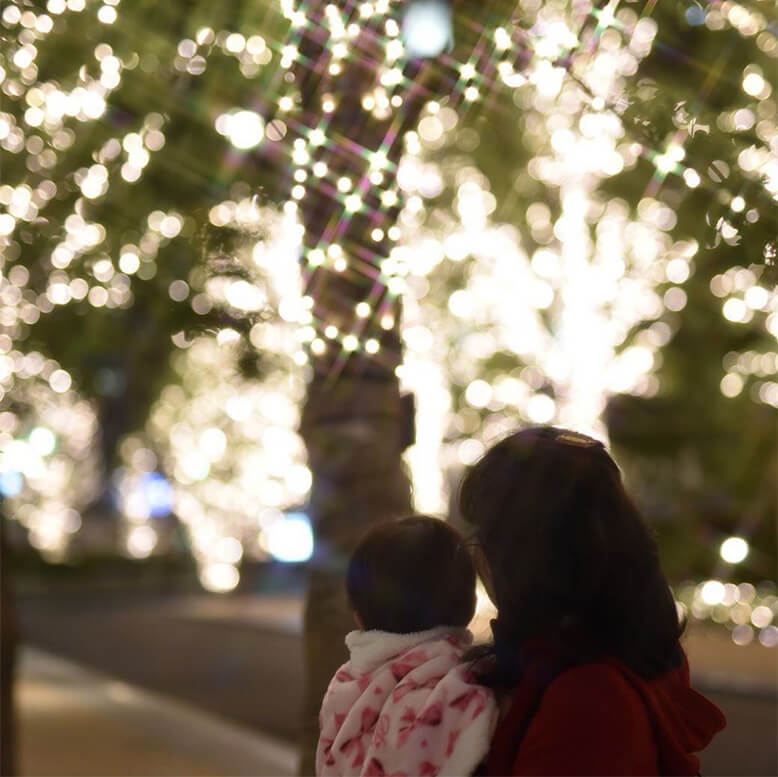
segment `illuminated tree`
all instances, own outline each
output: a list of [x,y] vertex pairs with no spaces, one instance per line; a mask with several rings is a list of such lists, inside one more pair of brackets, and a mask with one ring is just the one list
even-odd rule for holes
[[[224,309],[215,310],[203,289],[207,279],[203,247],[216,223],[208,218],[213,203],[236,197],[279,179],[271,147],[266,161],[252,157],[252,126],[233,122],[243,133],[234,144],[217,133],[235,106],[246,103],[257,85],[273,82],[268,45],[261,36],[235,38],[230,30],[215,32],[204,21],[216,21],[204,3],[187,14],[140,2],[119,12],[114,4],[51,1],[45,12],[17,5],[5,6],[1,23],[16,36],[0,71],[8,111],[0,115],[0,139],[5,153],[0,230],[4,244],[4,330],[12,365],[26,353],[55,356],[77,389],[92,399],[98,416],[103,479],[94,508],[100,514],[110,513],[110,478],[121,437],[142,426],[161,388],[171,379],[169,359],[186,331],[246,324],[244,317],[236,323]],[[274,34],[282,15],[267,12],[248,15],[265,34]],[[4,390],[12,396],[16,369],[4,373]],[[205,146],[217,149],[212,161],[201,158]],[[147,14],[153,14],[154,25],[145,29]]]
[[[657,98],[656,79],[671,57],[691,55],[668,47],[664,33],[685,20],[670,8],[655,22],[623,7],[581,73],[582,83],[561,80],[560,69],[542,69],[515,91],[516,115],[503,105],[495,120],[458,124],[454,113],[437,105],[422,122],[403,176],[412,198],[405,222],[410,237],[427,218],[427,239],[410,239],[405,260],[411,274],[409,310],[415,311],[405,336],[413,363],[406,372],[422,403],[426,443],[411,451],[425,494],[420,505],[437,510],[448,501],[437,468],[469,461],[482,450],[482,443],[520,419],[569,423],[596,430],[608,396],[629,391],[645,399],[619,405],[661,414],[667,405],[676,408],[659,423],[629,431],[631,413],[610,413],[623,454],[647,448],[685,457],[672,438],[682,416],[688,445],[706,455],[713,427],[723,456],[704,467],[718,472],[729,440],[747,416],[728,413],[718,389],[721,357],[737,371],[723,379],[720,391],[731,397],[744,386],[743,372],[752,364],[768,377],[775,361],[774,311],[778,303],[769,272],[773,235],[770,231],[774,168],[766,149],[772,123],[760,124],[755,135],[728,139],[736,114],[749,128],[757,115],[772,115],[771,91],[758,74],[767,70],[765,59],[732,24],[723,21],[721,37],[732,39],[743,67],[742,92],[711,88],[717,73],[691,73],[665,99]],[[713,105],[697,101],[693,118],[682,106],[693,79],[707,76]],[[754,419],[745,450],[775,449],[771,425]],[[668,509],[678,491],[665,478],[659,488],[644,481],[641,490],[666,495],[655,514],[677,515],[679,506]],[[505,160],[517,159],[515,168],[478,151],[456,161],[458,147],[471,148],[477,143],[503,147]],[[738,278],[741,300],[725,303],[724,313],[741,331],[719,318],[709,292],[723,297]],[[755,470],[755,480],[737,475],[739,492],[766,491]],[[773,392],[771,380],[762,380],[753,389],[754,400],[766,402]],[[765,18],[750,12],[732,19],[764,30]],[[674,546],[688,561],[698,544],[676,540]],[[744,339],[762,347],[739,358],[735,350]],[[640,458],[629,469],[634,479],[652,463]],[[683,469],[671,458],[666,463],[670,481]],[[758,46],[770,56],[772,35],[765,32]],[[746,415],[770,416],[769,410],[741,406]],[[716,35],[704,36],[696,46],[716,48]],[[752,253],[752,268],[741,267],[743,246]],[[751,208],[735,229],[729,221],[745,210],[745,197]],[[697,532],[704,519],[678,522]],[[504,127],[523,127],[523,136],[502,132]],[[694,568],[711,563],[698,553]],[[493,224],[494,212],[512,224]],[[710,427],[715,415],[731,422]],[[570,261],[588,254],[576,271]],[[654,440],[665,429],[665,445]],[[696,493],[698,516],[705,509]],[[769,499],[759,514],[770,514]]]
[[[97,417],[93,404],[69,388],[69,377],[53,360],[45,360],[39,353],[26,354],[24,367],[15,371],[15,384],[11,401],[7,401],[0,419],[3,425],[2,471],[0,483],[5,501],[4,507],[26,528],[30,544],[42,553],[48,561],[62,561],[74,536],[81,527],[81,511],[91,503],[100,489]],[[25,368],[33,371],[25,375]]]
[[[300,346],[302,333],[297,323],[301,301],[299,271],[299,224],[270,206],[259,207],[248,202],[251,207],[219,210],[218,220],[241,235],[227,259],[212,267],[205,285],[209,303],[235,317],[261,312],[245,340],[236,329],[221,327],[216,337],[202,333],[177,339],[180,350],[172,357],[174,381],[164,387],[152,408],[144,432],[126,437],[121,445],[122,461],[118,491],[122,512],[127,518],[125,537],[127,552],[140,559],[154,552],[158,538],[154,525],[155,512],[172,509],[187,529],[203,586],[210,591],[230,591],[237,585],[241,558],[267,559],[270,553],[285,560],[306,560],[310,555],[309,539],[299,534],[299,523],[284,520],[283,513],[304,504],[312,482],[303,444],[297,432],[305,385]],[[154,475],[158,469],[167,474],[172,484],[166,486]]]
[[[608,423],[619,452],[631,451],[629,473],[651,519],[660,522],[663,558],[675,575],[758,581],[771,577],[775,545],[775,492],[769,483],[776,469],[775,372],[770,370],[776,351],[775,232],[770,213],[774,211],[777,179],[773,141],[775,134],[775,98],[766,75],[773,70],[778,50],[770,27],[774,12],[759,3],[697,7],[670,3],[657,8],[658,41],[638,75],[646,79],[636,83],[633,109],[658,129],[659,149],[683,147],[683,163],[675,167],[658,157],[647,190],[672,207],[678,220],[673,234],[696,237],[700,247],[684,287],[688,304],[668,321],[677,334],[662,350],[662,389],[655,399],[617,398],[609,404]],[[731,537],[747,539],[753,551],[735,564],[720,549]],[[609,190],[624,196],[637,187],[624,175]],[[646,174],[650,158],[643,158],[634,172]]]

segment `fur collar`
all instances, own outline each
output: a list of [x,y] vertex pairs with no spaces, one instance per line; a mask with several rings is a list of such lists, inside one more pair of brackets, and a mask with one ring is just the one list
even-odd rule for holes
[[425,642],[453,637],[466,648],[473,642],[473,635],[468,629],[442,626],[423,631],[404,634],[373,630],[364,631],[356,630],[347,634],[345,642],[350,652],[352,668],[359,673],[367,673],[389,659]]

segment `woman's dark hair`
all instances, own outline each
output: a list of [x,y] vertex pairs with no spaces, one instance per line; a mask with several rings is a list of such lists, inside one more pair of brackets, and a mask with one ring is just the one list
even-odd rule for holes
[[475,610],[475,568],[461,534],[442,520],[425,516],[412,516],[404,519],[384,523],[369,531],[359,544],[352,556],[347,570],[346,587],[350,602],[366,630],[375,629],[398,633],[418,632],[438,626],[466,627],[472,618]]
[[[494,446],[467,472],[460,487],[459,504],[462,515],[474,529],[474,539],[488,566],[499,615],[493,629],[495,643],[486,650],[494,656],[489,684],[514,686],[520,677],[521,644],[535,637],[556,637],[569,663],[579,663],[603,656],[615,657],[647,679],[680,665],[684,658],[678,641],[681,631],[672,594],[661,570],[655,542],[623,485],[618,467],[600,442],[578,433],[552,427],[531,427],[510,435]],[[574,632],[578,639],[567,639]]]

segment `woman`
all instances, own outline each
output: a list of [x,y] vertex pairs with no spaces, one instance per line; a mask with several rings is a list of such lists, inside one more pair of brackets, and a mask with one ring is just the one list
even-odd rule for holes
[[492,624],[494,642],[471,655],[480,681],[495,688],[501,698],[501,717],[486,764],[487,775],[696,775],[700,764],[696,756],[727,723],[720,709],[690,687],[688,665],[679,641],[681,630],[674,601],[659,564],[655,543],[623,486],[617,466],[599,441],[570,431],[546,426],[525,429],[497,443],[466,475],[461,486],[460,509],[474,529],[477,561],[485,585],[499,612]]

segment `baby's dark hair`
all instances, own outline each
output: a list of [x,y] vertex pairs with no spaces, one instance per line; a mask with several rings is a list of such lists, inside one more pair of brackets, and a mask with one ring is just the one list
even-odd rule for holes
[[367,532],[352,555],[347,571],[346,586],[349,599],[365,630],[379,630],[397,633],[412,633],[439,626],[466,627],[473,617],[476,601],[475,587],[476,575],[473,562],[461,535],[443,520],[419,515],[381,524]]

